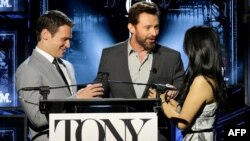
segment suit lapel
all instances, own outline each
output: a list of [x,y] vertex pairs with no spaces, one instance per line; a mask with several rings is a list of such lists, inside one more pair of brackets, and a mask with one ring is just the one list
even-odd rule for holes
[[54,76],[58,76],[55,78],[60,78],[58,74],[57,73],[57,72],[52,63],[51,63],[43,56],[35,50],[34,50],[31,57],[34,57],[36,61],[37,59],[42,65],[43,63],[43,67],[47,68],[46,71],[47,69],[46,73],[49,74],[49,73],[53,73]]
[[[39,61],[39,64],[44,64],[40,67],[43,67],[40,69],[45,68],[47,69],[43,69],[44,73],[50,75],[48,74],[52,74],[49,76],[52,76],[54,80],[56,80],[57,83],[53,85],[60,86],[64,86],[65,84],[62,78],[55,68],[52,63],[51,63],[43,56],[36,51],[34,50],[31,56],[31,60],[33,58],[35,60]],[[70,95],[72,94],[68,91],[67,90],[68,95]]]
[[[71,82],[71,85],[75,85],[76,84],[76,80],[74,74],[74,68],[72,68],[72,66],[67,63],[69,62],[67,62],[63,59],[61,60],[64,62],[66,70],[68,74],[69,78]],[[77,91],[77,87],[71,87],[73,91],[73,93],[76,93]]]
[[[155,83],[155,79],[157,74],[158,73],[156,72],[160,70],[158,70],[162,60],[160,59],[161,53],[157,50],[161,47],[157,44],[154,50],[153,51],[153,60],[151,69],[149,78],[147,84],[153,84]],[[148,94],[148,90],[150,87],[151,86],[146,86],[146,88],[145,89],[142,97],[146,97]]]

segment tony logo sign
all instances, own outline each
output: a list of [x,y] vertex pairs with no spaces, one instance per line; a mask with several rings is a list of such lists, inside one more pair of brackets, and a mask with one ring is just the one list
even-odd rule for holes
[[71,113],[66,113],[62,114],[50,114],[49,119],[49,133],[50,137],[49,137],[51,141],[57,140],[64,141],[154,141],[158,140],[157,116],[156,113]]

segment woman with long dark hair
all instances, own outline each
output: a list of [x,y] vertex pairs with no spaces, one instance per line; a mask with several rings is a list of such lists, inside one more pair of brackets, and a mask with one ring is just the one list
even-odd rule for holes
[[[159,95],[162,101],[162,108],[166,116],[176,124],[179,129],[183,131],[184,135],[183,140],[197,140],[202,141],[209,140],[209,141],[213,140],[213,130],[216,117],[218,110],[225,101],[226,95],[224,92],[224,82],[222,74],[222,68],[223,66],[221,56],[220,46],[220,42],[216,32],[213,28],[206,26],[194,26],[186,31],[184,41],[183,48],[185,52],[189,59],[189,63],[187,68],[183,87],[179,95],[179,102],[173,99],[168,99],[166,94]],[[155,91],[151,90],[151,95],[155,94]]]

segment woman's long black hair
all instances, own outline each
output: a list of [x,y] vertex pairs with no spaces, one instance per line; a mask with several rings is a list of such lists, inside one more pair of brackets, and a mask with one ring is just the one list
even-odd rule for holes
[[[180,104],[183,105],[185,99],[189,91],[190,86],[196,76],[201,75],[205,78],[212,88],[214,93],[214,96],[220,107],[225,104],[226,99],[225,86],[223,77],[222,66],[223,68],[221,53],[221,45],[218,36],[216,32],[212,27],[204,26],[194,26],[186,31],[184,39],[183,48],[185,52],[189,59],[189,63],[187,68],[185,77],[182,90],[180,92]],[[209,78],[214,81],[214,86],[209,80]]]

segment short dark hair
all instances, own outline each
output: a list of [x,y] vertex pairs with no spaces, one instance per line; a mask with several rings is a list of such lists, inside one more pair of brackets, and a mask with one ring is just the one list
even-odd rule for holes
[[53,36],[57,31],[60,26],[67,25],[71,27],[75,26],[74,25],[70,18],[63,13],[63,12],[56,10],[50,10],[52,11],[47,11],[42,15],[39,17],[36,23],[35,30],[36,35],[37,39],[37,41],[40,41],[41,39],[40,35],[42,30],[45,29],[47,29],[52,35]]
[[160,17],[160,11],[157,5],[153,2],[149,2],[141,1],[143,2],[138,2],[132,5],[132,6],[129,11],[128,16],[128,23],[130,23],[134,25],[138,24],[138,18],[141,13],[145,13],[149,14],[156,15],[159,17]]

